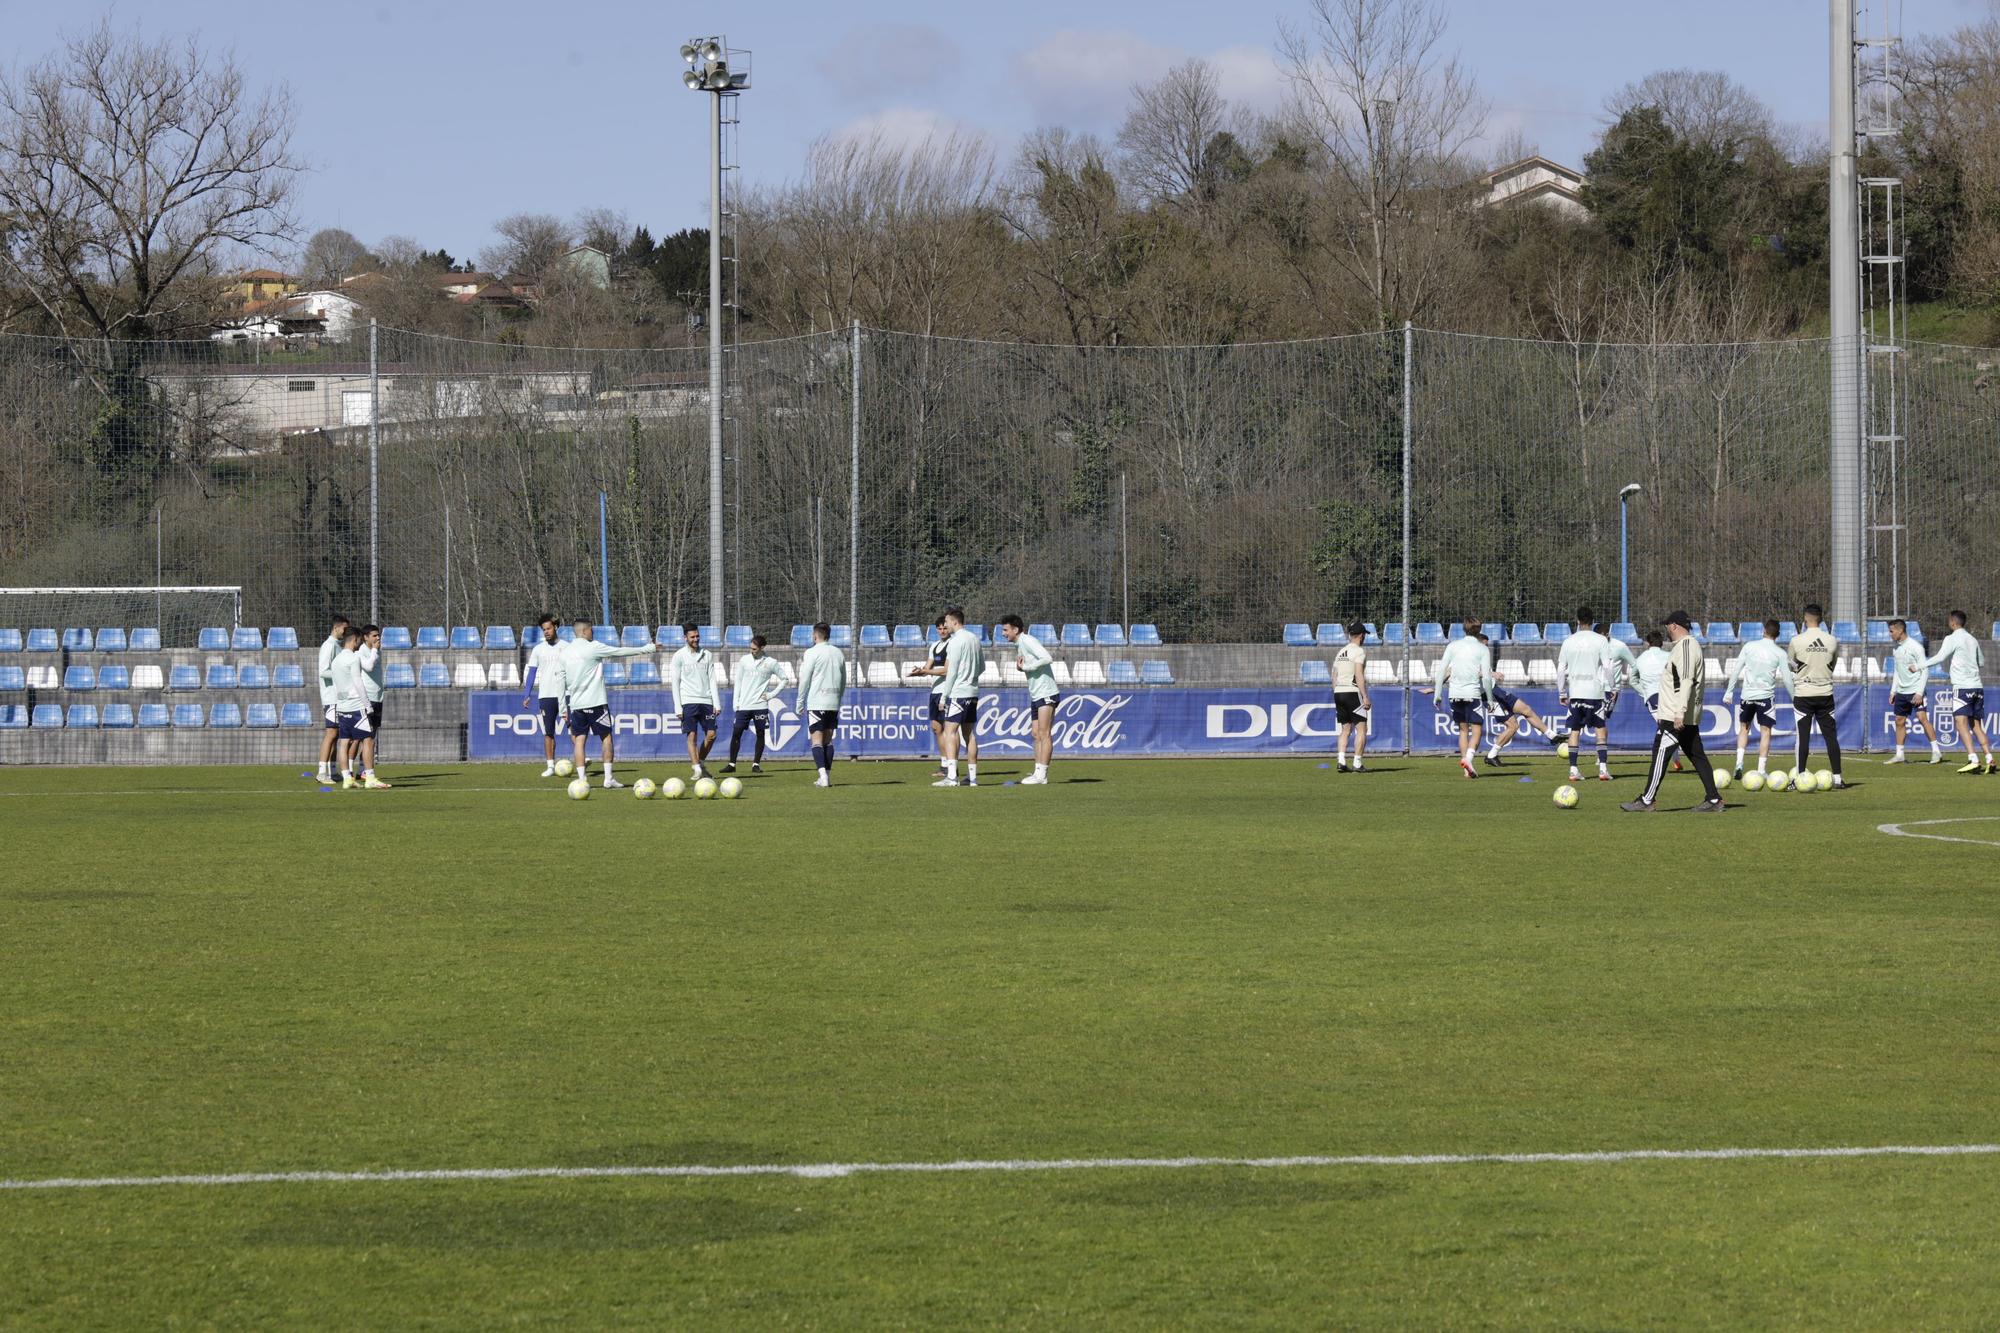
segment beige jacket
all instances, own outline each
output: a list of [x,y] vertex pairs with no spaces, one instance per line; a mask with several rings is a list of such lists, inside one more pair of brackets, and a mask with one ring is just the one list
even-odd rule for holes
[[1690,633],[1671,645],[1660,679],[1656,720],[1677,726],[1698,725],[1701,719],[1704,699],[1704,664],[1701,645],[1696,636]]

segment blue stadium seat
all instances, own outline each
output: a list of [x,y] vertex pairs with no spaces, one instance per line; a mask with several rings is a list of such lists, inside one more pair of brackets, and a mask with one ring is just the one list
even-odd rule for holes
[[1633,622],[1614,622],[1611,626],[1610,638],[1629,646],[1636,645],[1643,641]]
[[1096,626],[1095,642],[1097,646],[1126,646],[1127,642],[1123,625],[1101,623]]
[[84,665],[71,665],[65,669],[62,680],[62,687],[67,691],[89,691],[95,689],[95,673],[91,667]]
[[[1761,621],[1745,621],[1738,623],[1737,631],[1740,642],[1751,643],[1761,638],[1763,633]],[[1722,642],[1727,641],[1718,639],[1712,634],[1705,636],[1712,642]],[[1711,631],[1715,628],[1712,624]]]
[[258,664],[250,664],[240,668],[237,688],[248,689],[269,689],[271,684],[271,674],[268,667]]
[[525,625],[520,628],[518,641],[519,645],[531,648],[542,641],[542,634],[539,624]]
[[299,689],[304,687],[303,667],[297,663],[285,663],[276,667],[273,673],[273,686],[282,689]]
[[455,626],[450,629],[449,644],[451,649],[465,651],[477,651],[481,645],[481,632],[476,626]]
[[261,631],[258,627],[238,626],[232,633],[230,647],[232,651],[260,651],[264,648]]
[[1836,621],[1833,628],[1834,634],[1837,642],[1843,644],[1858,644],[1862,642],[1862,638],[1859,625],[1853,621]]
[[673,649],[678,649],[684,642],[684,633],[678,625],[659,625],[655,631],[655,642]]
[[1497,645],[1508,642],[1507,626],[1496,622],[1483,623],[1481,628],[1490,644]]
[[1543,642],[1541,627],[1532,622],[1517,622],[1511,628],[1509,637],[1514,644],[1538,645]]
[[566,643],[575,641],[576,634],[572,624],[562,624],[558,626],[557,635],[558,642]]
[[20,691],[26,689],[25,669],[19,666],[0,666],[0,691]]
[[1345,627],[1336,622],[1322,622],[1317,624],[1314,636],[1315,646],[1328,647],[1339,647],[1346,643]]
[[1704,630],[1697,622],[1696,628],[1701,631],[1701,637],[1707,643],[1713,644],[1732,645],[1744,641],[1740,639],[1736,629],[1728,622],[1709,622]]
[[240,729],[243,724],[242,710],[239,705],[232,703],[217,703],[212,706],[208,723],[211,728],[232,729]]
[[520,646],[512,627],[504,625],[488,625],[484,630],[483,645],[486,649],[498,651],[515,650]]
[[871,649],[891,648],[893,642],[889,629],[883,625],[862,625],[861,630],[861,647]]
[[646,625],[629,625],[622,628],[619,645],[625,647],[651,647],[654,643],[651,630]]
[[1914,618],[1906,620],[1906,631],[1909,636],[1922,642],[1927,642],[1927,638],[1922,630],[1920,621]]
[[276,728],[279,724],[279,717],[277,705],[267,702],[249,704],[245,712],[245,726],[252,728]]
[[755,636],[754,627],[747,625],[730,625],[725,627],[724,636],[724,648],[731,650],[749,650],[752,646],[752,641]]
[[100,690],[127,690],[131,688],[130,668],[122,664],[110,664],[99,669],[97,675],[97,685]]
[[[1088,625],[1076,623],[1064,623],[1061,629],[1060,641],[1063,646],[1074,647],[1088,647],[1093,646]],[[1310,632],[1308,627],[1301,624],[1298,628],[1306,632],[1307,642],[1310,643]]]
[[61,638],[61,645],[64,650],[74,652],[91,652],[93,640],[91,631],[87,628],[73,627],[64,629]]
[[790,643],[793,648],[809,648],[813,645],[812,630],[811,625],[794,625],[791,632]]
[[991,641],[996,644],[1002,644],[1007,643],[1004,622],[995,622],[991,628]]
[[289,702],[283,706],[280,717],[281,726],[289,728],[307,728],[316,725],[320,720],[311,705],[300,702]]
[[965,628],[974,635],[975,639],[982,644],[988,643],[985,626],[981,624],[968,624]]
[[32,710],[30,724],[33,728],[46,729],[60,729],[63,724],[63,710],[61,704],[36,704]]
[[718,626],[705,624],[698,626],[700,644],[702,648],[713,650],[721,649],[724,645],[721,630]]
[[629,669],[629,683],[633,685],[657,686],[663,683],[662,675],[657,664],[647,660],[639,660],[632,663]]
[[2000,620],[1996,620],[1993,625],[1990,631],[1991,636],[2000,640]]
[[30,720],[30,711],[26,705],[0,705],[0,729],[19,729],[28,727]]
[[923,648],[926,641],[922,628],[913,624],[899,624],[894,627],[892,638],[895,646],[910,648]]
[[1163,640],[1155,624],[1147,623],[1134,623],[1131,628],[1130,641],[1133,646],[1162,646]]
[[[1315,647],[1315,639],[1311,625],[1301,622],[1290,622],[1283,625],[1282,634],[1284,644],[1288,647]],[[1071,643],[1068,634],[1069,626],[1065,626],[1063,642],[1067,645]]]
[[153,729],[164,728],[169,725],[170,713],[168,705],[161,703],[145,703],[140,706],[137,713],[137,726],[144,729]]
[[408,627],[396,626],[384,627],[382,636],[384,649],[401,651],[411,649],[414,643]]
[[0,628],[0,652],[17,652],[22,651],[24,644],[24,636],[19,628]]
[[1573,631],[1573,627],[1568,622],[1546,622],[1543,627],[1542,637],[1545,644],[1561,644]]
[[54,652],[60,650],[60,641],[55,630],[51,628],[29,628],[26,638],[26,650],[30,652]]
[[73,703],[68,706],[65,724],[66,728],[79,729],[95,729],[99,726],[98,711],[96,705],[84,703]]
[[101,716],[100,726],[105,729],[132,729],[135,723],[134,710],[132,705],[127,703],[112,703],[104,705]]
[[1407,627],[1399,622],[1393,622],[1383,626],[1383,641],[1385,645],[1394,646],[1403,646],[1407,639]]
[[441,650],[447,647],[449,640],[446,630],[440,626],[423,626],[418,629],[416,639],[416,648],[424,650]]
[[273,651],[298,651],[300,646],[296,629],[292,627],[273,627],[268,632],[266,638],[266,647]]
[[1415,628],[1415,643],[1423,645],[1438,645],[1446,642],[1446,638],[1442,625],[1436,622],[1420,622]]
[[1891,642],[1888,624],[1886,620],[1870,620],[1866,625],[1867,643],[1872,644],[1887,644]]
[[1141,667],[1141,680],[1144,684],[1161,686],[1173,684],[1173,677],[1168,663],[1161,660],[1146,660]]
[[213,664],[208,667],[205,679],[205,687],[209,689],[230,689],[237,688],[238,676],[237,669],[231,664]]
[[201,651],[226,651],[229,645],[230,637],[228,630],[222,627],[206,627],[199,630],[197,646]]
[[157,628],[145,627],[137,627],[130,630],[129,641],[131,650],[138,651],[159,652],[162,648],[162,641],[160,632]]
[[1781,641],[1787,644],[1799,633],[1797,623],[1789,621],[1780,621],[1779,637]]
[[1324,661],[1315,659],[1302,661],[1299,666],[1299,676],[1302,684],[1311,685],[1331,685],[1332,679],[1329,665]]
[[1139,684],[1140,680],[1137,669],[1132,662],[1124,660],[1112,660],[1107,665],[1107,682],[1112,685]]
[[199,690],[202,684],[200,669],[192,664],[173,665],[169,670],[168,689],[175,691],[188,691]]
[[629,682],[629,670],[623,662],[607,661],[602,664],[601,671],[603,681],[606,686],[623,686]]
[[[844,649],[853,648],[853,627],[846,624],[831,624],[830,629],[830,641],[834,646]],[[977,633],[977,627],[968,627],[974,629]]]
[[449,670],[444,664],[436,662],[422,663],[418,673],[417,686],[424,688],[451,688],[451,675]]
[[386,663],[384,670],[385,677],[384,684],[386,689],[407,689],[416,687],[416,671],[409,663]]
[[95,650],[99,652],[126,652],[128,641],[126,630],[116,627],[98,628],[95,637]]
[[175,728],[202,728],[205,724],[205,714],[201,705],[193,703],[184,703],[172,705],[172,723]]

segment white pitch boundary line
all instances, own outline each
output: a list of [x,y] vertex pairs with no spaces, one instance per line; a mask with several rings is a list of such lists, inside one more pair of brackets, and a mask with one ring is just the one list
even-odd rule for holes
[[1920,833],[1907,831],[1912,829],[1940,825],[2000,821],[2000,816],[1984,816],[1980,817],[1962,817],[1880,824],[1877,831],[1893,836],[1993,847],[2000,847],[2000,841],[1989,839],[1964,838],[1934,833]]
[[788,1177],[806,1179],[841,1178],[866,1174],[924,1174],[1247,1168],[1253,1169],[1567,1164],[1586,1165],[1651,1162],[1989,1156],[2000,1155],[2000,1144],[1959,1144],[1778,1148],[1663,1149],[1559,1152],[1248,1157],[1199,1156],[1163,1158],[1003,1159],[914,1162],[501,1168],[262,1172],[144,1176],[0,1179],[0,1189],[9,1191],[274,1184],[443,1182],[545,1179]]

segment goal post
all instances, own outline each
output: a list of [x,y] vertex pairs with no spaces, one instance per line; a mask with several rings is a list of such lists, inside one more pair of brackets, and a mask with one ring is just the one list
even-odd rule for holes
[[242,587],[141,586],[135,587],[0,587],[0,625],[27,629],[82,630],[157,628],[165,648],[195,647],[202,628],[218,627],[234,631],[241,623]]

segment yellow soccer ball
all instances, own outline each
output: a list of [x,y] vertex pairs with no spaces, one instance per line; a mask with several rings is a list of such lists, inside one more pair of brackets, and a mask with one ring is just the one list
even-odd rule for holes
[[587,779],[579,776],[570,781],[566,788],[568,796],[573,800],[581,801],[587,799],[590,794],[590,787]]

